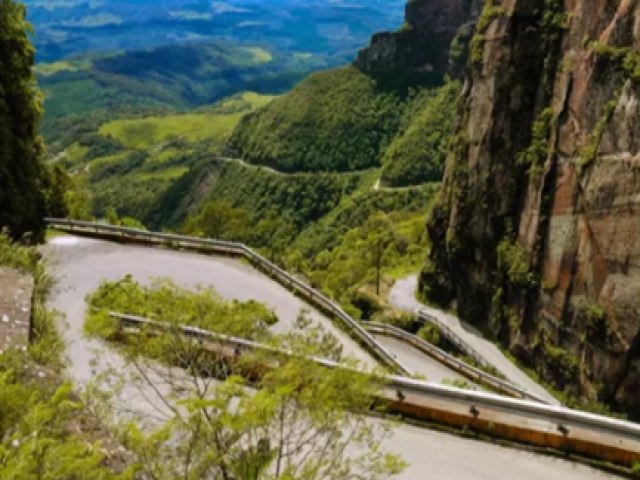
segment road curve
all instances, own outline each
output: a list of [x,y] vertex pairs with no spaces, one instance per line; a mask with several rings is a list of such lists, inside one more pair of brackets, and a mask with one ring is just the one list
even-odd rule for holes
[[479,353],[488,362],[504,375],[507,379],[526,391],[554,405],[560,405],[559,401],[540,385],[532,379],[505,356],[496,345],[483,337],[476,329],[455,316],[425,305],[419,302],[415,297],[418,280],[416,274],[404,279],[396,281],[390,293],[389,298],[390,303],[396,308],[407,311],[415,312],[420,309],[437,318],[448,326],[459,336]]
[[86,351],[82,348],[89,342],[81,335],[85,309],[85,297],[99,286],[102,279],[117,280],[130,273],[137,281],[146,282],[152,279],[166,277],[185,287],[205,286],[214,288],[225,298],[243,300],[253,299],[265,303],[276,312],[280,321],[272,328],[277,334],[289,330],[302,310],[307,310],[314,321],[321,324],[341,341],[345,353],[359,360],[367,367],[375,367],[376,361],[345,333],[340,330],[329,320],[283,287],[240,260],[153,248],[125,245],[73,236],[62,236],[51,241],[45,252],[50,260],[57,283],[52,294],[52,306],[65,313],[69,327],[66,332],[70,358],[74,366],[86,362]]
[[[288,291],[247,265],[236,260],[158,249],[122,245],[70,236],[54,239],[43,249],[51,263],[51,270],[57,282],[51,294],[50,305],[66,315],[66,324],[63,330],[67,342],[71,377],[82,386],[109,367],[119,370],[124,363],[112,349],[100,342],[84,338],[81,333],[86,308],[84,297],[94,290],[102,279],[118,279],[130,272],[140,280],[161,276],[168,277],[185,287],[192,287],[199,284],[213,286],[225,297],[265,301],[276,310],[281,319],[280,330],[287,328],[304,304]],[[551,478],[561,478],[565,480],[602,480],[616,478],[597,470],[564,460],[508,448],[406,425],[398,425],[384,442],[385,448],[400,453],[410,466],[398,479],[404,480],[449,478],[457,480],[509,480],[516,478],[523,480],[547,480]],[[140,390],[137,395],[127,397],[132,410],[153,410],[153,394]],[[347,350],[357,355],[366,363],[373,363],[371,358],[342,334]],[[99,362],[92,362],[95,356],[94,350],[98,352]],[[313,317],[323,322],[321,315],[316,312]],[[158,406],[158,417],[163,414]]]

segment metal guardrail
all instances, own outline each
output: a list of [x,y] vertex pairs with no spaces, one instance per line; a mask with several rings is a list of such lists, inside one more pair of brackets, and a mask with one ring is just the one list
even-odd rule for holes
[[[622,448],[626,452],[630,452],[634,459],[640,458],[640,425],[624,421],[560,407],[483,392],[456,389],[445,385],[434,384],[399,376],[387,376],[389,393],[413,396],[424,406],[436,402],[440,403],[440,408],[450,411],[452,415],[460,415],[460,410],[468,412],[464,415],[472,421],[474,409],[491,411],[499,416],[504,415],[519,418],[524,430],[541,433],[542,443],[549,441],[549,425],[542,426],[530,421],[535,419],[570,428],[578,427],[585,429],[589,435],[588,442],[597,447],[595,454],[596,458],[604,458],[604,450],[618,448],[623,441],[633,444]],[[147,243],[201,249],[245,257],[274,277],[284,285],[294,289],[313,303],[333,313],[358,335],[359,339],[387,364],[401,371],[406,371],[393,356],[377,343],[369,333],[332,301],[242,244],[143,231],[135,229],[92,223],[47,218],[47,223],[60,230],[111,238],[119,238]],[[265,347],[250,341],[221,336],[188,326],[183,333],[198,338],[215,338],[248,350]],[[324,365],[334,368],[339,366],[334,362],[318,359]],[[604,443],[603,436],[615,438],[615,445]],[[140,325],[145,320],[129,318],[128,322]],[[409,404],[415,400],[407,399]]]
[[[179,326],[173,323],[152,320],[138,316],[123,314],[115,312],[109,312],[109,316],[120,322],[120,327],[140,330],[143,328],[150,328],[165,332],[170,332],[178,329],[180,334],[188,338],[192,338],[200,341],[209,340],[233,348],[234,354],[238,356],[245,352],[251,352],[262,351],[277,354],[291,356],[295,356],[295,353],[263,344],[254,341],[213,332],[196,327],[190,326]],[[337,367],[338,363],[318,357],[311,357],[312,360],[325,366],[333,368]]]
[[430,343],[395,326],[373,322],[366,323],[366,328],[369,332],[393,337],[410,345],[471,380],[488,387],[497,392],[518,398],[531,400],[543,403],[548,403],[548,402],[519,388],[511,383],[498,378],[479,369],[471,366]]
[[434,316],[421,309],[417,311],[418,319],[431,324],[435,326],[446,339],[462,352],[470,357],[479,365],[486,367],[492,367],[491,363],[488,361],[470,345],[466,342],[445,323]]
[[[473,412],[481,412],[505,413],[520,419],[521,428],[527,431],[540,433],[543,443],[549,441],[548,436],[554,434],[550,427],[561,426],[571,434],[575,428],[586,430],[586,436],[576,432],[575,437],[578,443],[585,441],[603,447],[595,449],[595,455],[605,456],[601,450],[608,448],[624,450],[640,459],[640,424],[602,416],[558,406],[547,405],[527,400],[506,397],[486,392],[468,390],[397,376],[385,376],[385,383],[391,394],[406,397],[402,402],[406,402],[410,405],[414,402],[423,402],[428,405],[435,401],[441,402],[440,408],[448,409],[455,415],[464,410],[469,420],[477,418]],[[268,350],[282,354],[292,353],[254,342],[214,333],[193,327],[178,327],[184,335],[199,339],[211,339],[230,346],[236,352],[262,350]],[[149,320],[135,316],[112,313],[111,316],[121,321],[123,326],[140,330],[146,327],[159,328],[164,330],[177,328],[172,324]],[[331,360],[316,358],[312,359],[327,368],[347,368]],[[414,400],[410,395],[417,396]]]
[[474,406],[494,409],[525,417],[529,420],[536,418],[551,422],[560,425],[579,427],[599,433],[628,437],[639,444],[639,456],[640,454],[640,424],[558,406],[548,405],[532,401],[512,398],[484,392],[457,389],[453,387],[420,381],[404,377],[390,377],[390,385],[406,392],[412,392],[425,397],[437,397]]
[[180,235],[145,231],[137,229],[92,222],[81,221],[53,218],[45,218],[45,222],[50,226],[59,230],[74,233],[92,234],[93,236],[124,239],[152,244],[211,251],[231,255],[242,256],[266,273],[274,277],[280,284],[295,291],[311,303],[333,315],[340,320],[364,347],[391,369],[400,373],[408,374],[408,370],[388,351],[373,338],[361,325],[334,302],[321,293],[276,265],[245,245],[240,243],[198,238]]

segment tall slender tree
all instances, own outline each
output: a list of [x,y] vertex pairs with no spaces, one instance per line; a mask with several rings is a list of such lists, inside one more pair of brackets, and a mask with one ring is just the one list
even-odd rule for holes
[[44,146],[38,134],[38,125],[42,110],[40,96],[32,69],[36,52],[30,41],[31,26],[26,20],[26,11],[25,6],[12,0],[0,0],[0,228],[7,228],[13,237],[20,237],[29,232],[33,234],[34,239],[39,239],[43,233],[43,224],[42,219],[46,210],[46,192],[49,180],[44,161]]

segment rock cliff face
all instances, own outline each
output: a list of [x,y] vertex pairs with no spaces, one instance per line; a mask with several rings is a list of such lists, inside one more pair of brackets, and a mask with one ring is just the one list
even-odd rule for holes
[[371,45],[359,53],[355,65],[364,72],[375,75],[387,75],[396,78],[424,79],[439,85],[446,73],[457,75],[461,73],[461,66],[466,62],[465,47],[473,29],[473,23],[479,13],[480,0],[409,0],[406,7],[405,24],[399,31],[379,33],[372,37]]
[[471,44],[471,71],[461,103],[458,132],[449,156],[441,199],[429,223],[429,233],[434,246],[420,281],[425,296],[447,305],[456,300],[460,314],[473,323],[492,330],[510,350],[561,388],[570,388],[583,397],[603,401],[640,419],[640,184],[640,2],[633,0],[494,0],[486,4]]

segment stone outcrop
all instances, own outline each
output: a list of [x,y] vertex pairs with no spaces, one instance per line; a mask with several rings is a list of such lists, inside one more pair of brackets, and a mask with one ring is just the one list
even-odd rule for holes
[[480,0],[409,0],[406,6],[405,23],[399,31],[378,33],[373,36],[370,45],[359,53],[355,65],[363,71],[373,75],[394,77],[396,80],[404,78],[419,80],[440,84],[445,74],[459,76],[466,61],[466,46],[479,11]]
[[31,321],[32,300],[34,289],[34,282],[33,277],[10,268],[0,267],[0,353],[15,348],[26,350],[29,340]]
[[640,419],[640,202],[640,2],[633,0],[494,0],[486,4],[471,45],[471,70],[460,106],[459,128],[449,156],[441,199],[428,225],[434,247],[422,275],[421,286],[426,296],[445,305],[456,301],[461,317],[491,331],[517,356],[534,367],[548,380],[583,397],[597,399]]

